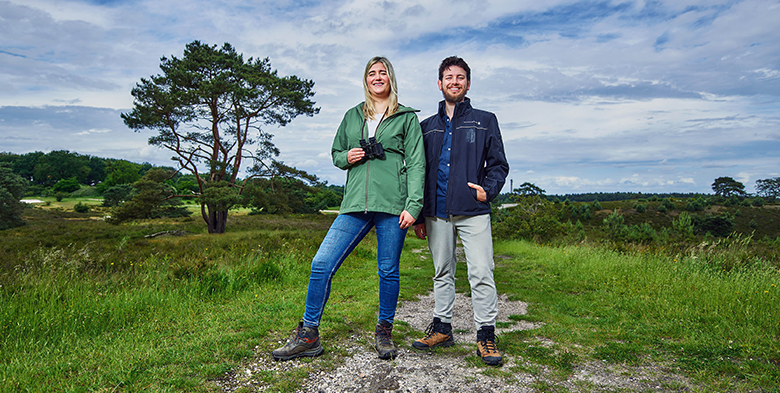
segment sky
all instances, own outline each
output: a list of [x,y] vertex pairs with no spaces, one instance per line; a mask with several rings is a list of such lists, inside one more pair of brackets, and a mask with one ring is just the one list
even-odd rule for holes
[[552,194],[600,192],[709,192],[714,179],[725,175],[743,183],[752,194],[756,180],[780,176],[780,28],[780,0],[712,1],[543,1],[493,0],[410,1],[100,0],[0,0],[0,152],[25,153],[37,151],[67,150],[81,154],[171,166],[172,152],[147,144],[154,131],[132,132],[119,117],[133,108],[132,88],[144,78],[159,74],[160,57],[181,57],[186,44],[195,40],[218,46],[228,42],[246,57],[268,58],[280,76],[294,75],[314,81],[315,101],[321,112],[313,117],[298,117],[285,127],[266,127],[281,152],[279,159],[333,184],[344,184],[346,173],[332,165],[329,148],[344,112],[364,99],[361,78],[367,60],[379,54],[391,59],[397,75],[400,103],[418,109],[421,120],[436,113],[441,94],[437,87],[438,65],[446,56],[464,57],[472,70],[471,105],[497,114],[510,169],[503,193],[528,181]]

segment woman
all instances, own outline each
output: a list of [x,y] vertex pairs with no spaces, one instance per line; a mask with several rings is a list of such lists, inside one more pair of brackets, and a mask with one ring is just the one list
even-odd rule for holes
[[276,360],[287,360],[304,356],[318,356],[323,352],[318,333],[322,313],[330,293],[331,279],[346,258],[372,227],[376,227],[379,286],[379,314],[375,332],[375,347],[381,359],[395,358],[396,352],[391,336],[399,290],[399,261],[407,229],[413,225],[422,208],[425,159],[421,131],[415,109],[398,105],[396,80],[391,63],[385,57],[373,57],[365,68],[363,83],[366,101],[347,111],[337,131],[332,148],[333,163],[339,168],[347,170],[347,181],[339,215],[333,223],[312,262],[305,313],[289,342],[272,353]]

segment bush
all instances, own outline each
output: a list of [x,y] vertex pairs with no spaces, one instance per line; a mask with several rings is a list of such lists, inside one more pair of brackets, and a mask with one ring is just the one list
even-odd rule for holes
[[693,200],[695,201],[690,201],[686,204],[685,209],[687,211],[693,212],[698,211],[704,211],[705,207],[703,203],[702,202],[698,200]]
[[0,165],[0,230],[24,225],[25,221],[21,218],[21,214],[26,205],[20,200],[24,194],[28,183],[20,176],[14,173],[9,166],[4,165]]
[[667,198],[662,201],[661,206],[665,207],[666,210],[663,211],[670,210],[675,210],[676,208],[676,206],[672,199],[673,198]]
[[598,200],[595,200],[592,205],[594,211],[598,211],[602,209],[602,206]]
[[725,237],[729,235],[733,230],[735,224],[734,219],[731,215],[727,214],[716,216],[709,214],[703,217],[699,216],[694,216],[692,219],[696,231],[701,234],[711,234],[712,236]]
[[644,204],[639,203],[635,205],[635,208],[638,213],[645,213],[647,208],[645,204]]
[[624,240],[626,236],[627,232],[627,228],[625,224],[624,225],[625,218],[616,210],[603,220],[603,226],[605,227],[605,231],[607,235],[611,240],[616,241]]
[[682,212],[678,217],[672,221],[672,228],[675,233],[683,238],[691,238],[694,234],[694,225],[690,215],[686,212]]
[[741,201],[739,197],[736,195],[732,195],[726,199],[723,203],[723,205],[727,207],[739,205]]
[[71,177],[73,178],[59,180],[52,188],[52,191],[56,193],[62,192],[68,194],[80,190],[81,186],[76,177]]
[[46,194],[46,187],[42,185],[29,185],[25,194],[25,196],[31,197],[36,196],[42,196]]
[[589,205],[585,204],[584,204],[579,207],[578,216],[585,220],[587,220],[591,218],[592,217],[592,213]]
[[90,210],[89,206],[80,202],[79,202],[75,205],[74,206],[74,211],[80,213],[86,213]]
[[657,235],[655,230],[646,222],[639,225],[633,225],[628,227],[627,236],[627,240],[635,243],[644,244],[649,244],[655,241]]
[[760,197],[753,198],[751,205],[757,207],[761,207],[763,206],[765,202],[763,198],[761,197]]
[[560,210],[553,203],[537,195],[528,197],[517,198],[517,206],[508,209],[510,213],[502,221],[495,224],[494,233],[497,238],[510,239],[521,239],[534,240],[538,242],[547,242],[565,233],[566,227],[559,219]]
[[277,177],[270,179],[255,179],[246,186],[243,193],[243,202],[247,207],[251,207],[256,211],[265,214],[303,214],[314,213],[318,210],[333,204],[341,204],[340,198],[335,192],[325,191],[315,194],[316,190],[299,179]]
[[657,211],[662,213],[666,213],[667,211],[667,207],[664,205],[662,204],[658,206]]
[[113,207],[121,205],[125,201],[129,200],[133,196],[134,190],[132,186],[128,184],[123,184],[125,185],[120,185],[111,187],[106,190],[103,195],[104,198],[102,206],[107,207]]
[[88,186],[84,186],[79,189],[71,193],[70,193],[69,197],[78,198],[85,198],[100,197],[100,193],[96,187]]
[[172,198],[174,191],[171,187],[163,182],[169,177],[169,173],[163,169],[152,169],[145,174],[141,179],[133,184],[133,188],[138,191],[132,198],[121,205],[113,208],[110,222],[115,224],[132,219],[138,219],[168,217],[187,217],[192,213],[181,205],[181,200],[178,198]]

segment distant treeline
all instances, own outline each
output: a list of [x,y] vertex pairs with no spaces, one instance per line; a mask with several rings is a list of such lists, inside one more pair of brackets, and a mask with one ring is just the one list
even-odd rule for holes
[[[600,192],[598,193],[566,194],[558,195],[543,195],[548,200],[554,202],[563,202],[567,201],[574,202],[593,202],[595,201],[606,202],[647,199],[655,200],[672,198],[677,199],[693,199],[701,197],[705,198],[712,196],[712,194],[694,193],[656,193],[652,194],[628,192],[618,192],[604,193]],[[498,204],[513,203],[512,193],[505,193],[498,196],[493,203]]]
[[[193,174],[183,174],[170,167],[161,167],[146,163],[140,164],[121,159],[104,158],[76,153],[65,150],[44,153],[39,151],[22,154],[0,151],[0,166],[8,168],[25,183],[23,196],[54,196],[60,200],[66,197],[104,197],[104,206],[109,207],[119,206],[135,197],[144,195],[145,189],[151,187],[147,193],[164,195],[154,202],[158,205],[180,203],[179,197],[188,197],[192,202],[199,197],[198,181]],[[291,175],[282,174],[266,178],[256,178],[244,185],[244,191],[240,196],[234,195],[234,204],[253,208],[256,212],[269,213],[312,213],[320,210],[337,207],[341,202],[344,186],[329,185],[304,172],[290,168]],[[166,176],[152,173],[162,169]],[[152,185],[149,181],[166,184]],[[294,176],[300,173],[304,176]]]
[[647,194],[639,192],[635,193],[631,192],[613,192],[609,193],[603,192],[598,193],[565,194],[561,195],[547,195],[546,198],[551,201],[562,201],[568,200],[572,202],[589,202],[598,201],[605,202],[644,199],[654,198],[659,199],[673,198],[678,199],[691,199],[701,197],[708,197],[712,194],[694,193],[661,193]]
[[[55,186],[58,182],[65,181],[91,186],[97,186],[101,193],[112,186],[132,183],[139,180],[147,171],[157,167],[149,163],[138,164],[126,160],[83,155],[65,150],[59,150],[45,153],[39,151],[22,154],[7,152],[0,152],[0,163],[7,163],[16,174],[29,181],[28,194],[39,194]],[[671,198],[680,199],[691,199],[710,196],[713,194],[693,193],[657,193],[649,194],[638,192],[599,192],[591,193],[544,195],[546,199],[551,201],[590,202],[598,201],[605,202],[657,198],[661,199]],[[181,191],[187,190],[196,191],[194,176],[177,174],[173,180]],[[493,204],[512,203],[511,193],[500,194]],[[343,192],[343,186],[319,185],[340,197]],[[173,170],[170,166],[161,168]]]
[[[17,154],[9,152],[0,152],[0,162],[10,166],[13,172],[29,182],[28,192],[35,193],[53,187],[62,181],[91,186],[103,185],[103,188],[121,184],[129,184],[139,180],[144,174],[155,166],[149,163],[139,164],[120,159],[104,158],[76,153],[65,150],[58,150],[45,153],[39,151],[22,154]],[[172,170],[174,168],[164,167]]]

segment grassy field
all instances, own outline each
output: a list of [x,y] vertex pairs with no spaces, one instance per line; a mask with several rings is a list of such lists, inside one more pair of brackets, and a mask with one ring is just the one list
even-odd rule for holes
[[[216,386],[210,382],[285,338],[302,315],[310,261],[334,216],[252,216],[232,214],[225,235],[207,235],[199,218],[140,221],[114,226],[98,220],[104,212],[76,213],[52,204],[45,209],[27,209],[27,225],[0,233],[0,391],[124,391],[216,392]],[[562,380],[581,362],[596,360],[625,364],[661,363],[695,381],[702,391],[780,391],[780,288],[780,273],[770,265],[757,262],[748,267],[723,271],[717,261],[694,254],[670,258],[646,253],[621,253],[591,246],[543,246],[521,241],[501,241],[494,246],[500,256],[495,273],[499,292],[529,303],[529,314],[512,318],[543,323],[539,329],[504,334],[500,342],[504,354],[557,370]],[[320,334],[331,344],[346,339],[353,332],[371,331],[375,322],[377,284],[374,239],[368,238],[356,249],[336,276]],[[410,250],[424,248],[425,243],[409,235],[401,261],[402,301],[431,290],[432,265]],[[293,391],[305,375],[305,369],[261,375],[270,391]],[[405,346],[419,333],[400,327],[395,341]],[[169,230],[181,231],[186,236],[145,236]],[[344,355],[334,348],[323,355],[337,360]],[[550,348],[537,345],[539,336],[556,343]],[[538,372],[533,366],[501,372]],[[538,391],[566,391],[551,384]],[[459,279],[460,291],[469,292],[465,279]],[[465,278],[465,269],[460,268],[457,276]]]

